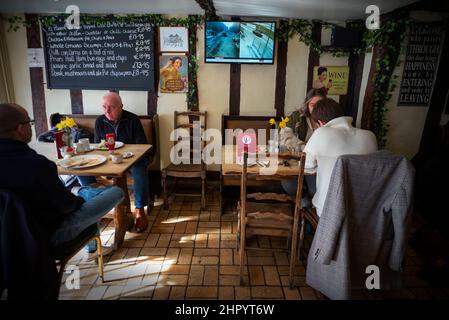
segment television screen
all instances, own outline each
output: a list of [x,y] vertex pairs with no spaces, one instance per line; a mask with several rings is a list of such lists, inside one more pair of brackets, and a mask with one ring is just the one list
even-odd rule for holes
[[230,21],[207,21],[205,31],[205,62],[214,63],[247,63],[270,64],[274,64],[275,30],[275,22],[252,22]]

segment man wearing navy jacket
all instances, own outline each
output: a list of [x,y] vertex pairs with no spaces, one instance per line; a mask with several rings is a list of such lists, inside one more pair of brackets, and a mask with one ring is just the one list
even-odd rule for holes
[[[103,96],[102,102],[103,114],[96,119],[95,128],[95,142],[98,143],[106,138],[106,133],[115,133],[117,141],[120,141],[126,144],[144,144],[148,143],[141,123],[137,115],[123,109],[123,105],[120,95],[114,92],[110,92]],[[149,193],[148,165],[149,159],[145,156],[134,164],[130,169],[133,179],[133,186],[135,201],[135,232],[142,232],[149,226],[145,214],[144,207],[148,205]],[[77,177],[83,187],[96,182],[95,177]]]
[[34,214],[34,218],[46,232],[51,240],[51,245],[56,245],[73,240],[84,230],[91,225],[97,222],[108,212],[123,200],[124,195],[122,190],[118,187],[96,188],[81,187],[76,195],[71,193],[64,185],[58,177],[56,164],[39,154],[28,146],[32,136],[32,125],[35,121],[30,119],[25,109],[17,104],[0,104],[0,165],[2,172],[0,176],[0,188],[12,191],[23,199]]

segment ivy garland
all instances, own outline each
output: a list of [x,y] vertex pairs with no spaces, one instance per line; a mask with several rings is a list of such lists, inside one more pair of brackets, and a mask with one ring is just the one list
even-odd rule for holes
[[[315,22],[321,23],[324,28],[329,28],[333,25],[319,20],[290,19],[284,24],[280,24],[278,31],[279,41],[287,41],[295,35],[299,36],[299,41],[303,42],[318,54],[328,52],[337,57],[348,56],[352,54],[360,54],[376,47],[383,49],[383,58],[376,60],[374,85],[376,89],[374,98],[373,113],[373,130],[377,138],[380,149],[385,147],[388,128],[386,121],[387,108],[386,103],[392,96],[391,92],[397,87],[394,81],[398,76],[392,76],[395,67],[399,64],[398,60],[401,44],[405,36],[405,32],[411,21],[406,18],[408,11],[401,11],[397,15],[382,23],[380,28],[376,30],[365,30],[362,47],[358,48],[331,48],[315,42],[312,37],[312,28]],[[81,14],[80,19],[82,24],[93,24],[98,25],[112,20],[123,23],[144,22],[149,23],[154,26],[182,26],[188,28],[201,27],[205,20],[205,16],[193,15],[183,18],[167,18],[159,14],[94,16]],[[16,31],[22,26],[26,26],[39,21],[44,27],[48,27],[60,21],[61,17],[66,17],[67,15],[59,16],[37,16],[35,21],[27,21],[21,16],[13,16],[8,19],[10,26],[8,30]],[[196,95],[198,91],[196,77],[198,66],[196,55],[189,55],[189,75],[193,81],[189,81],[187,97],[188,109],[197,106]],[[190,46],[196,45],[197,41],[196,35],[189,37]]]
[[[204,17],[199,15],[190,15],[186,18],[167,18],[163,15],[159,14],[147,14],[107,15],[100,16],[96,15],[80,14],[80,24],[89,24],[100,25],[112,21],[120,23],[148,23],[155,27],[164,26],[179,26],[188,28],[196,25],[201,26],[204,21]],[[40,23],[43,27],[47,28],[66,19],[70,15],[66,14],[59,14],[61,15],[41,16],[35,16],[27,21],[23,16],[12,16],[7,19],[10,25],[8,31],[17,31],[21,26],[28,27],[35,23]]]
[[386,122],[386,115],[388,111],[386,104],[392,96],[392,93],[397,86],[396,81],[399,76],[393,74],[395,67],[400,65],[399,57],[401,49],[401,45],[405,37],[406,31],[411,23],[410,20],[403,18],[386,21],[378,31],[374,33],[368,33],[365,39],[368,47],[376,47],[379,53],[383,54],[377,57],[375,68],[376,72],[374,82],[375,92],[374,90],[373,113],[373,124],[372,129],[377,138],[379,148],[385,148],[387,141],[387,135],[389,126]]

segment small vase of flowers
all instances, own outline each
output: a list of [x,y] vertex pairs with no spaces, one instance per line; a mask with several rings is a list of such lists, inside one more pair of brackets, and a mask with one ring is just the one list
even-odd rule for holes
[[275,129],[273,137],[270,133],[270,140],[268,140],[268,149],[270,153],[278,153],[280,150],[282,153],[282,146],[280,146],[279,141],[279,137],[281,136],[284,129],[289,121],[289,117],[281,117],[281,121],[277,122],[274,118],[269,119],[269,124],[272,125],[273,129]]
[[73,140],[71,135],[72,129],[72,128],[76,126],[76,122],[71,118],[67,117],[63,119],[57,124],[56,125],[56,129],[60,132],[62,132],[62,139],[63,145],[65,152],[69,154],[74,152],[73,151]]

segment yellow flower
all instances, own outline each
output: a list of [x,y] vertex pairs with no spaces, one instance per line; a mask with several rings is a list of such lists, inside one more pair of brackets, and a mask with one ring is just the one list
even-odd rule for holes
[[56,123],[56,127],[58,130],[69,129],[75,126],[76,124],[77,123],[73,120],[75,119],[69,118],[68,117],[62,120],[57,124]]
[[75,121],[71,118],[67,117],[65,121],[67,127],[71,128],[76,125]]
[[284,128],[286,127],[286,122],[285,121],[281,121],[279,124],[279,128],[283,129]]
[[272,118],[269,120],[269,124],[274,125],[276,124],[276,122],[274,118]]
[[63,129],[63,127],[62,123],[58,123],[57,125],[56,123],[56,128],[59,130]]
[[66,122],[65,120],[61,120],[56,126],[57,129],[60,130],[64,129],[66,126]]
[[281,117],[283,123],[284,122],[286,123],[289,122],[289,117],[288,116],[286,117]]

